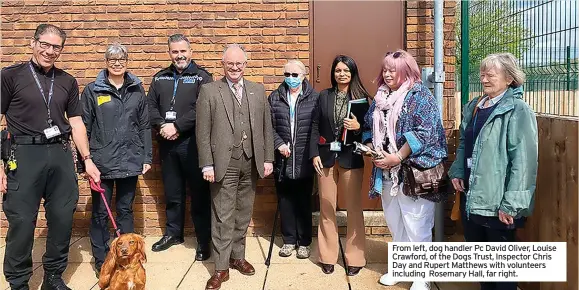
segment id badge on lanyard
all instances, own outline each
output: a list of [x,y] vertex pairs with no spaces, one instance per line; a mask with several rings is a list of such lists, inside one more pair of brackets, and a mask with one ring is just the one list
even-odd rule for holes
[[43,100],[47,109],[47,118],[48,128],[44,129],[43,131],[47,140],[55,137],[61,135],[61,133],[58,126],[53,125],[53,121],[51,118],[50,104],[52,99],[55,74],[54,68],[52,72],[51,83],[50,88],[48,93],[48,97],[46,97],[37,75],[31,63],[29,63],[29,67],[32,74],[34,78]]
[[170,104],[170,109],[165,114],[165,120],[168,121],[175,121],[177,117],[177,113],[174,109],[176,94],[180,77],[179,78],[175,72],[174,74],[174,88],[172,98]]
[[341,150],[341,143],[337,141],[335,141],[330,143],[330,151],[336,152],[340,152]]
[[331,142],[330,145],[330,151],[335,152],[340,152],[341,150],[341,142],[337,141],[339,135],[338,130],[336,127],[335,134],[336,141]]

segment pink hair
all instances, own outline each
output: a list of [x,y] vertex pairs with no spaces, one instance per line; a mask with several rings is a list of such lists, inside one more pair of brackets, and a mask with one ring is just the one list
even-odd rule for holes
[[[421,83],[421,77],[420,70],[416,61],[412,55],[405,51],[400,49],[395,52],[386,54],[383,60],[381,69],[377,78],[378,86],[379,87],[385,84],[383,73],[384,68],[390,69],[394,68],[398,72],[399,80],[399,84],[402,84],[407,78],[413,86],[416,83]],[[396,58],[393,55],[397,53],[401,54]]]

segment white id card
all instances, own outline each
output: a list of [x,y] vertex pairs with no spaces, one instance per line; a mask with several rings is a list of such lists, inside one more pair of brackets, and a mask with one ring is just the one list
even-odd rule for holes
[[341,143],[336,141],[330,143],[330,151],[338,152],[341,151]]
[[467,168],[472,168],[472,158],[467,158]]
[[57,125],[50,127],[44,130],[44,133],[47,139],[49,139],[60,135],[61,133]]
[[165,120],[169,121],[173,121],[176,120],[176,112],[174,111],[167,111],[166,113]]

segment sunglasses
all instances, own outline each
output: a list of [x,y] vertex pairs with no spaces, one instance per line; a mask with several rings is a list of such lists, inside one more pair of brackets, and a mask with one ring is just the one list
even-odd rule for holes
[[291,73],[285,72],[284,75],[286,77],[290,77],[290,76],[294,77],[298,77],[299,75],[299,73]]
[[386,53],[385,57],[386,56],[392,55],[394,57],[392,58],[397,58],[401,56],[402,54],[403,53],[396,51],[398,52],[390,52]]

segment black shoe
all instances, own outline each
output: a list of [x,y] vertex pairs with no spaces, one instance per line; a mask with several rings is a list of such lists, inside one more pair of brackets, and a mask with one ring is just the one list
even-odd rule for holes
[[321,265],[323,273],[328,274],[330,274],[334,272],[334,265],[321,263]]
[[362,267],[360,267],[348,266],[347,269],[347,275],[350,276],[354,276],[356,275],[361,271]]
[[42,285],[41,290],[72,290],[72,289],[66,286],[60,275],[56,275],[48,274],[49,275],[44,275],[44,279]]
[[101,267],[95,267],[95,275],[97,279],[99,279],[101,270]]
[[199,244],[197,247],[196,251],[195,260],[198,261],[204,261],[209,259],[211,255],[210,248],[211,247],[207,244]]
[[158,242],[154,243],[152,247],[152,251],[156,252],[163,251],[171,247],[171,246],[180,244],[184,243],[184,239],[179,237],[167,236],[163,236]]

